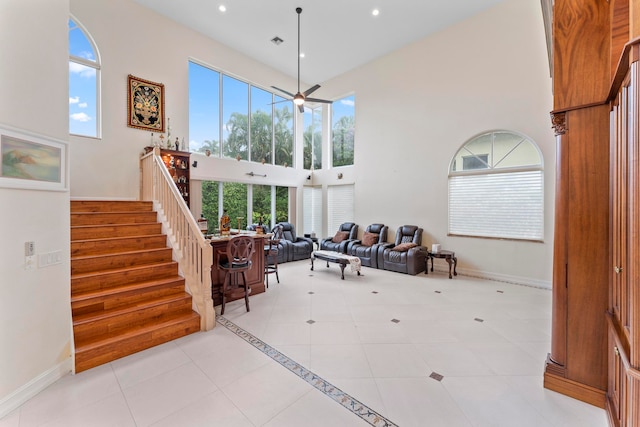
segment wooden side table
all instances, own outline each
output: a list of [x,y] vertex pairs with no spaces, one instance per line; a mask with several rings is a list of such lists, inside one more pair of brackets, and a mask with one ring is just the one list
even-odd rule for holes
[[[456,266],[457,268],[457,257],[455,256],[455,252],[446,250],[441,250],[438,252],[433,252],[428,249],[428,256],[431,260],[431,271],[434,272],[433,262],[434,264],[434,258],[438,258],[443,259],[449,264],[449,278],[452,279],[452,265],[453,267],[453,275],[457,275]],[[426,267],[428,268],[428,264]]]

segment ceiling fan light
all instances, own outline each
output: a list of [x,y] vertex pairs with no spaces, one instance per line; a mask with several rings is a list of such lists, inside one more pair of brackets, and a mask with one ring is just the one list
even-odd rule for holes
[[303,95],[299,93],[298,93],[294,96],[293,101],[293,103],[296,105],[300,105],[304,104],[305,99]]

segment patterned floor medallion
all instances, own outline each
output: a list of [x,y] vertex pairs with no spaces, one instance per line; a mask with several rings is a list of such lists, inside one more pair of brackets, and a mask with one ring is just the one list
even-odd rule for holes
[[222,316],[216,315],[216,322],[232,332],[311,385],[371,425],[377,427],[397,427],[397,425],[383,416],[322,378],[307,369],[253,335]]

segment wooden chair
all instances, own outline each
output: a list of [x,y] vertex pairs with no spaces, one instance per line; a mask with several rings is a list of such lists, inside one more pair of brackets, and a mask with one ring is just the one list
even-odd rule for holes
[[[247,283],[246,276],[246,272],[252,268],[251,258],[254,250],[254,239],[248,236],[238,236],[230,239],[227,245],[225,253],[227,258],[218,260],[218,268],[225,272],[225,277],[221,291],[222,295],[222,300],[221,315],[223,315],[225,310],[225,303],[228,296],[244,296],[247,313],[250,311],[249,302],[250,287]],[[232,275],[235,279],[235,285],[232,287]],[[242,284],[240,283],[239,274],[242,274]]]
[[283,229],[282,225],[277,224],[274,228],[272,232],[273,233],[268,245],[265,246],[265,277],[267,289],[269,286],[269,275],[275,273],[277,281],[279,284],[278,268],[279,242],[282,237],[283,233]]

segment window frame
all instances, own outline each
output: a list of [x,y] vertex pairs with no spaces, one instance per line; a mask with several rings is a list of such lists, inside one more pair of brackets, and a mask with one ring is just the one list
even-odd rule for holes
[[[349,167],[355,165],[356,130],[356,113],[355,109],[356,104],[355,93],[351,93],[351,94],[344,96],[333,101],[331,105],[330,116],[329,120],[330,122],[329,149],[329,157],[331,168]],[[335,105],[350,98],[353,98],[353,137],[353,144],[352,148],[353,152],[353,156],[352,163],[348,164],[336,165],[335,151],[336,147],[334,139],[334,125],[343,117],[350,117],[345,115],[341,116],[338,120],[335,120],[335,114],[336,110]]]

